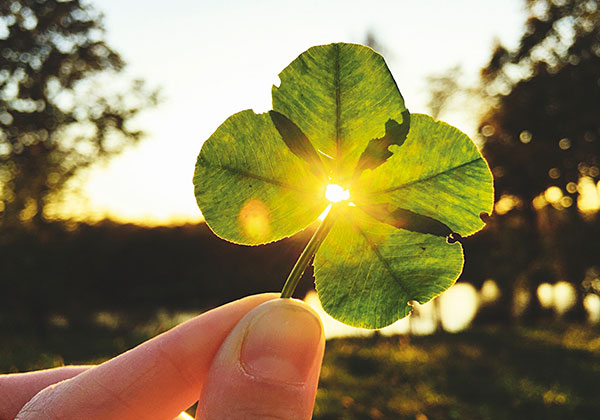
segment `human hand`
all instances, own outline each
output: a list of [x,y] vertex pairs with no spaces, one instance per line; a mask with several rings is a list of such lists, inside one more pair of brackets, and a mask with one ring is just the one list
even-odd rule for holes
[[245,298],[210,311],[184,323],[103,364],[93,367],[67,367],[36,372],[0,376],[0,420],[44,420],[67,419],[95,420],[172,419],[200,398],[196,419],[283,419],[298,420],[311,418],[324,347],[323,325],[314,311],[302,302],[277,298],[276,294],[263,294]]

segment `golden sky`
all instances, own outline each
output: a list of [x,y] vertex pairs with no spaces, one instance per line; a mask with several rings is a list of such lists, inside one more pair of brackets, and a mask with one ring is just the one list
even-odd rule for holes
[[[82,199],[70,200],[64,215],[88,219],[98,219],[108,216],[120,221],[154,224],[180,223],[202,219],[193,195],[192,178],[196,157],[204,140],[231,114],[252,107],[257,113],[271,108],[270,86],[278,82],[277,74],[298,55],[311,46],[334,42],[363,42],[368,32],[373,32],[384,47],[383,53],[411,112],[428,112],[426,77],[460,64],[467,80],[475,80],[479,70],[486,62],[496,39],[509,46],[514,46],[522,33],[525,16],[520,0],[497,0],[367,1],[344,0],[294,1],[118,0],[96,0],[91,3],[104,13],[108,42],[129,64],[127,71],[130,76],[144,78],[152,86],[160,87],[164,100],[161,105],[140,117],[136,123],[148,133],[147,138],[106,165],[97,167],[77,182],[84,193]],[[441,117],[471,135],[474,131],[474,117],[468,112],[457,111]]]

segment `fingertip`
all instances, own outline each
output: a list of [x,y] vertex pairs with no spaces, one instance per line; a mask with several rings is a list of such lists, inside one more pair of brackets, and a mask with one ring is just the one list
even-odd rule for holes
[[257,310],[249,321],[243,336],[238,357],[241,368],[248,374],[260,380],[296,384],[304,383],[309,375],[315,360],[316,352],[323,335],[321,322],[317,315],[307,306],[295,301],[278,300]]
[[199,403],[197,419],[230,418],[259,418],[264,417],[294,419],[307,419],[311,417],[325,342],[321,320],[312,308],[302,302],[289,299],[275,299],[259,305],[247,314],[231,332],[221,347],[211,366]]

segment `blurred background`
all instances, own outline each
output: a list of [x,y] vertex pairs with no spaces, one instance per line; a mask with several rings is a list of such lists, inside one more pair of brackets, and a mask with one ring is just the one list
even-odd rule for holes
[[[220,240],[208,230],[194,201],[192,182],[194,164],[203,141],[231,114],[250,107],[259,113],[271,108],[270,87],[278,82],[277,74],[299,54],[314,45],[343,41],[367,44],[384,55],[411,112],[425,112],[460,128],[477,142],[495,175],[496,207],[484,231],[464,240],[466,267],[457,285],[431,303],[417,307],[412,316],[378,332],[350,329],[323,315],[328,342],[314,419],[596,419],[600,408],[597,387],[600,382],[600,9],[599,1],[545,0],[365,1],[281,1],[103,0],[0,0],[0,374],[71,364],[101,362],[200,312],[248,294],[278,290],[311,234],[312,227],[294,237],[263,247],[240,247]],[[320,308],[312,289],[312,273],[307,272],[295,295]]]

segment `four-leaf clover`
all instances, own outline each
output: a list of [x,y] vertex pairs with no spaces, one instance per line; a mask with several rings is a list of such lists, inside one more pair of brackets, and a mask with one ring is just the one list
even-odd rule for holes
[[472,141],[459,130],[425,115],[409,114],[399,90],[383,58],[370,48],[353,44],[338,43],[310,48],[280,73],[281,86],[272,88],[273,110],[260,115],[248,109],[228,118],[203,145],[197,161],[194,178],[197,202],[209,227],[220,237],[239,244],[257,245],[279,240],[299,232],[314,223],[332,201],[337,201],[317,230],[291,275],[298,277],[314,254],[316,287],[324,309],[335,318],[350,325],[368,328],[381,328],[409,314],[412,300],[425,303],[452,285],[462,271],[463,255],[460,237],[471,235],[485,226],[479,215],[493,211],[493,179],[487,164]]

